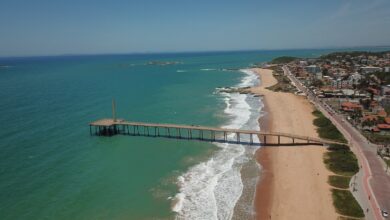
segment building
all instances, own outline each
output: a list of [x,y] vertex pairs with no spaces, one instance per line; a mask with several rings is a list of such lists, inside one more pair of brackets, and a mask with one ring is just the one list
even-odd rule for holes
[[383,107],[390,107],[390,96],[384,96],[386,97],[382,98],[381,103]]
[[382,70],[383,69],[379,67],[369,66],[364,66],[366,67],[361,67],[360,70],[362,74],[368,74],[376,72],[381,72]]
[[381,130],[387,131],[390,130],[390,125],[388,124],[378,124],[377,127]]
[[299,61],[299,65],[303,67],[303,66],[307,66],[308,65],[307,61],[302,60],[304,61]]
[[384,85],[386,86],[382,86],[381,89],[381,95],[390,95],[390,85]]
[[321,68],[319,66],[315,65],[312,65],[305,67],[306,71],[313,74],[318,73],[316,72],[321,72]]
[[362,75],[361,75],[358,73],[352,73],[354,74],[350,75],[349,80],[351,81],[352,85],[358,85],[362,79]]
[[353,112],[362,110],[363,108],[360,104],[351,102],[343,102],[341,105],[342,110],[346,112]]
[[353,82],[350,80],[342,80],[340,77],[339,79],[333,80],[331,81],[331,85],[333,89],[341,89],[352,88],[353,86]]
[[319,72],[315,72],[317,73],[313,74],[313,77],[315,77],[315,79],[320,80],[322,80],[323,75],[321,71]]

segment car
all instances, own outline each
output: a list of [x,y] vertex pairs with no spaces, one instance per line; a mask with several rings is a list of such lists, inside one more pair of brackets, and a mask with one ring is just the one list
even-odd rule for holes
[[388,218],[389,215],[387,211],[381,210],[381,213],[384,218]]

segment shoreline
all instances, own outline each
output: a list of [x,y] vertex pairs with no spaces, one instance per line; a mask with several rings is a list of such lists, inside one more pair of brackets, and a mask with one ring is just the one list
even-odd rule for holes
[[[268,219],[269,217],[268,213],[269,213],[272,206],[272,200],[271,200],[273,188],[273,176],[271,171],[272,169],[272,162],[269,154],[266,147],[260,147],[255,154],[255,160],[262,168],[260,172],[259,179],[257,184],[255,188],[254,201],[255,214],[254,219]],[[270,113],[266,99],[263,96],[262,100],[264,104],[264,109],[265,115],[264,115],[258,119],[259,124],[261,130],[266,131],[272,130],[271,129],[270,119],[269,115]]]
[[[259,180],[256,189],[254,203],[256,215],[254,219],[336,219],[338,215],[335,210],[331,196],[330,188],[327,182],[328,177],[331,173],[327,170],[323,161],[323,154],[326,150],[325,148],[316,146],[309,145],[304,147],[261,147],[256,153],[255,157],[257,161],[262,167]],[[316,130],[312,122],[314,118],[312,114],[313,106],[308,102],[306,98],[289,93],[274,92],[264,88],[276,84],[276,80],[272,74],[272,70],[255,68],[254,71],[259,75],[261,82],[259,86],[251,88],[252,93],[262,96],[265,107],[266,115],[259,119],[261,130],[286,132],[309,136],[318,137]]]

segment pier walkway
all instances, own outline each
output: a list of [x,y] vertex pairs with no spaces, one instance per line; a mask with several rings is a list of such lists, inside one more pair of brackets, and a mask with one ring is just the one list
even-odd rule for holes
[[[224,142],[232,142],[244,144],[278,145],[313,145],[346,144],[340,142],[324,139],[310,137],[292,134],[275,132],[267,132],[251,130],[220,128],[202,126],[192,125],[162,124],[153,123],[133,122],[126,121],[122,119],[102,119],[89,124],[90,128],[90,134],[100,136],[112,136],[117,134],[139,136],[164,137],[182,139],[191,139],[207,141]],[[274,143],[267,142],[267,137],[276,137]],[[258,137],[261,143],[254,143],[254,135]],[[235,140],[228,139],[229,134],[235,134]],[[289,142],[281,141],[281,138],[290,140]]]

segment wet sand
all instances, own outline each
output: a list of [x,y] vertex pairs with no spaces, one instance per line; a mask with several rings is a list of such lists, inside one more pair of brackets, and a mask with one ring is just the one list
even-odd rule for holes
[[[337,219],[337,214],[333,206],[331,196],[330,187],[327,182],[328,177],[331,173],[327,170],[323,162],[323,154],[326,150],[324,147],[312,145],[306,146],[292,146],[262,147],[256,153],[256,158],[262,167],[261,178],[257,184],[254,204],[256,213],[256,219],[300,219]],[[261,85],[252,89],[252,92],[263,96],[267,112],[266,119],[266,123],[261,117],[260,122],[263,130],[283,132],[315,137],[319,137],[312,122],[315,117],[310,113],[314,110],[312,105],[303,97],[288,93],[275,92],[265,89],[267,87],[277,83],[276,79],[272,76],[272,71],[265,69],[255,69],[256,72],[260,74],[261,80]],[[291,140],[282,138],[280,142],[284,143],[291,142]],[[270,138],[266,142],[273,142],[277,141]]]

